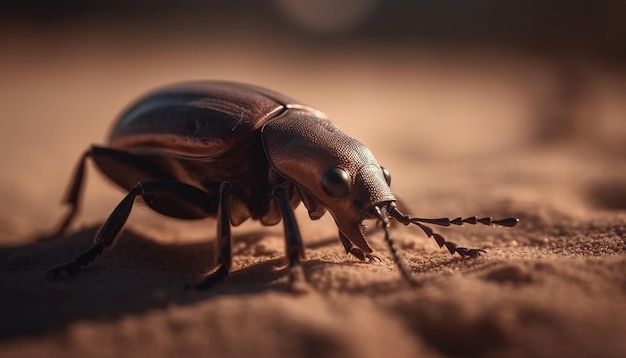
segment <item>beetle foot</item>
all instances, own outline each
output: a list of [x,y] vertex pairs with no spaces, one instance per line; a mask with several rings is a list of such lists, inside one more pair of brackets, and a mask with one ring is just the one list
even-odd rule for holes
[[370,263],[377,262],[381,262],[381,259],[377,256],[370,254],[366,254],[364,251],[357,247],[352,247],[349,251],[349,253],[357,258],[362,261],[366,261],[366,260]]
[[381,258],[375,255],[367,254],[365,255],[369,263],[378,262],[382,262]]

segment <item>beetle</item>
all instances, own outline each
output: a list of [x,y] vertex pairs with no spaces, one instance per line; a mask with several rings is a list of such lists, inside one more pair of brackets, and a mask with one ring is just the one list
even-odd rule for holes
[[323,112],[269,89],[235,82],[202,81],[173,84],[150,92],[126,109],[113,127],[106,146],[92,145],[81,157],[64,201],[71,207],[56,232],[56,236],[63,234],[77,214],[87,159],[91,159],[104,175],[128,192],[96,233],[92,246],[73,260],[49,270],[49,276],[56,277],[64,273],[75,273],[113,244],[125,224],[137,197],[141,197],[147,206],[160,214],[181,219],[197,219],[212,217],[217,219],[217,251],[215,269],[194,286],[198,288],[208,288],[228,277],[231,266],[231,228],[249,219],[259,220],[263,225],[275,225],[283,221],[290,283],[296,284],[304,279],[301,262],[305,257],[301,236],[293,211],[300,203],[304,204],[311,219],[316,220],[329,211],[338,227],[339,238],[347,253],[361,260],[377,261],[365,237],[364,221],[372,218],[382,224],[385,240],[400,272],[407,280],[414,282],[411,273],[398,252],[390,231],[390,218],[405,225],[416,224],[441,247],[445,246],[452,255],[479,257],[485,250],[461,247],[435,232],[428,224],[445,226],[477,223],[510,227],[517,225],[518,219],[511,217],[498,220],[474,217],[450,219],[413,218],[401,212],[390,186],[391,178],[389,171],[380,166],[368,148],[332,124]]

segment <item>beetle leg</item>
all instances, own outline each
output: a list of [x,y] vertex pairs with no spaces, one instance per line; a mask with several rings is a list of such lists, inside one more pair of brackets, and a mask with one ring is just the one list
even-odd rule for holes
[[53,268],[48,271],[48,276],[54,278],[64,273],[74,274],[82,267],[93,261],[98,256],[108,247],[114,242],[127,219],[130,213],[135,197],[143,192],[143,187],[139,184],[129,192],[113,211],[109,217],[97,232],[92,247],[81,254],[72,261],[66,264]]
[[214,284],[222,281],[228,276],[232,263],[231,238],[230,221],[230,211],[228,197],[232,190],[232,184],[228,182],[223,182],[220,187],[219,192],[219,203],[217,217],[217,251],[218,253],[216,261],[217,269],[199,282],[190,286],[199,289],[211,288]]
[[[211,196],[207,193],[199,189],[184,183],[173,181],[163,181],[146,181],[138,183],[120,202],[97,232],[92,247],[81,254],[72,261],[64,265],[53,268],[48,272],[48,276],[52,277],[56,277],[63,273],[76,273],[79,269],[92,261],[115,242],[121,230],[125,224],[132,209],[134,201],[137,196],[142,196],[144,200],[149,206],[153,206],[172,197],[177,197],[181,200],[200,207],[202,202],[210,200]],[[204,208],[198,208],[200,213]]]
[[362,261],[366,260],[371,263],[372,262],[381,262],[381,259],[377,256],[366,253],[361,249],[356,246],[339,230],[339,237],[344,247],[347,254],[350,254]]
[[66,215],[57,229],[53,234],[44,238],[45,239],[51,239],[62,235],[75,217],[78,210],[78,204],[84,179],[86,159],[91,155],[91,150],[88,150],[82,155],[73,175],[73,179],[69,187],[65,198],[63,202],[70,205],[70,210]]
[[301,260],[305,258],[305,254],[300,232],[297,223],[293,210],[290,205],[285,189],[281,186],[277,186],[273,188],[272,194],[278,198],[282,214],[283,220],[286,244],[286,253],[288,261],[289,276],[291,288],[295,291],[305,291],[307,286],[301,264]]
[[87,158],[91,158],[98,168],[116,183],[125,188],[130,189],[138,182],[148,180],[165,179],[171,177],[167,174],[150,166],[140,158],[124,151],[103,147],[93,146],[82,155],[74,172],[73,178],[63,201],[63,203],[70,205],[69,211],[61,222],[57,229],[52,235],[41,238],[44,240],[60,236],[64,233],[71,224],[77,213],[85,175]]

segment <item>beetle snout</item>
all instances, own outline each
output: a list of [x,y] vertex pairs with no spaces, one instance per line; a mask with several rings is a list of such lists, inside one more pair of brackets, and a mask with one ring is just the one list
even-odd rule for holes
[[360,168],[355,177],[355,191],[353,199],[353,206],[360,214],[362,220],[377,217],[374,213],[376,207],[386,209],[390,204],[396,200],[385,178],[384,172],[380,166],[376,164],[369,164]]
[[384,201],[382,202],[376,203],[366,208],[362,211],[361,220],[362,221],[370,219],[380,219],[380,213],[387,217],[390,210],[390,206],[396,201]]

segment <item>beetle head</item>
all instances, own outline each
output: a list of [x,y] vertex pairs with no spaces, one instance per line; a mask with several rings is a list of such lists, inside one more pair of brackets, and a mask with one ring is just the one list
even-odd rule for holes
[[291,109],[280,116],[267,122],[262,129],[263,142],[267,157],[274,169],[282,176],[293,182],[298,186],[302,199],[312,219],[318,219],[328,210],[332,215],[341,232],[353,243],[365,252],[372,252],[365,239],[363,220],[372,218],[381,219],[377,211],[386,213],[389,205],[396,200],[389,186],[390,180],[389,173],[378,164],[373,155],[365,146],[336,127],[329,121],[316,113]]

